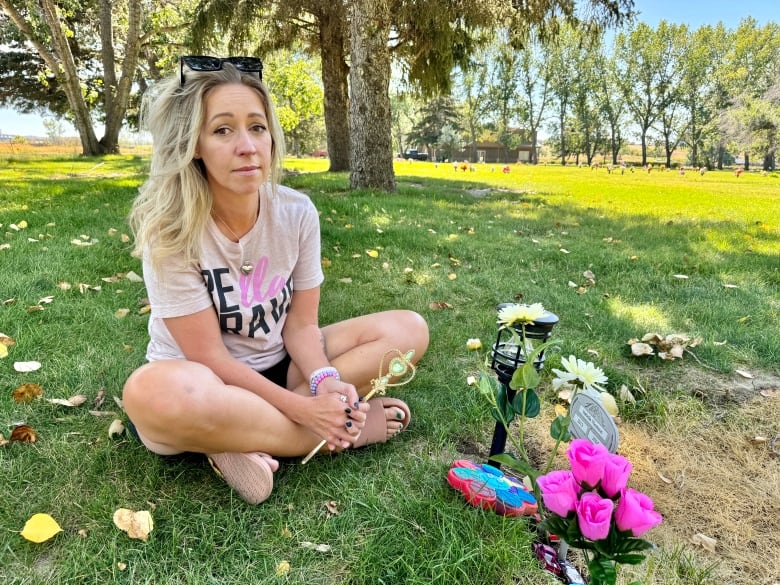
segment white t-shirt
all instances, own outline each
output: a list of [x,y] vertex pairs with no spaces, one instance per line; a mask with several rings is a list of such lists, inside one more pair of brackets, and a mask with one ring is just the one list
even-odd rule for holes
[[[185,357],[168,330],[162,319],[189,315],[213,306],[217,314],[223,341],[231,354],[254,369],[261,371],[279,362],[285,354],[281,333],[290,304],[293,290],[306,290],[319,286],[324,278],[321,266],[319,220],[316,208],[307,196],[287,187],[279,186],[275,195],[269,196],[261,189],[259,216],[253,228],[240,239],[241,246],[222,234],[211,217],[203,233],[200,261],[186,266],[179,258],[172,257],[165,260],[159,273],[155,272],[145,256],[143,263],[144,278],[151,307],[147,356],[148,361]],[[255,266],[249,275],[241,273],[240,266],[245,259]]]

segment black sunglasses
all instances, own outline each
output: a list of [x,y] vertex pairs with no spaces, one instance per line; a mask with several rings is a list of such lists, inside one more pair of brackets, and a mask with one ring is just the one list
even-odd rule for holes
[[180,85],[183,86],[185,82],[184,69],[185,64],[191,71],[217,71],[221,70],[226,62],[231,64],[240,71],[257,73],[260,80],[262,80],[263,65],[261,59],[253,57],[228,57],[222,58],[218,57],[189,55],[180,57]]

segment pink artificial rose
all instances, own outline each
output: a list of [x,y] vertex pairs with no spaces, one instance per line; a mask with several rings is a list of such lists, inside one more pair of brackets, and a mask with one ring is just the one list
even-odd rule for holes
[[625,457],[618,455],[612,455],[605,460],[601,487],[606,495],[611,498],[620,493],[626,486],[633,466]]
[[605,462],[610,455],[609,451],[602,445],[598,444],[594,444],[585,439],[576,439],[571,442],[567,453],[571,466],[572,472],[576,481],[581,484],[586,484],[592,488],[596,486],[602,478]]
[[572,472],[565,470],[557,470],[549,473],[537,479],[537,483],[541,491],[544,504],[549,510],[558,515],[565,518],[570,512],[576,509],[580,487],[575,481]]
[[576,510],[579,528],[583,536],[588,539],[594,541],[606,539],[609,534],[614,503],[611,499],[602,498],[597,492],[586,492],[582,496]]
[[662,517],[660,514],[654,511],[654,504],[650,497],[645,494],[629,488],[621,491],[621,497],[616,509],[615,514],[616,525],[619,530],[624,531],[630,530],[633,536],[637,537],[643,534],[655,526],[661,523]]

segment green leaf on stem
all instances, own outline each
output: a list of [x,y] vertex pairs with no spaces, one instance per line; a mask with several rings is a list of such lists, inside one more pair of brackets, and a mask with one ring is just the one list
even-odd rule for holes
[[645,556],[642,554],[623,554],[621,555],[616,555],[612,558],[615,562],[623,564],[640,564],[644,560]]
[[597,554],[588,564],[588,568],[590,575],[590,581],[591,585],[615,585],[617,576],[617,572],[614,563],[608,559]]
[[506,386],[497,382],[494,388],[495,390],[496,408],[491,409],[491,416],[498,422],[508,425],[515,418],[515,412],[511,404],[508,399]]
[[509,453],[501,453],[490,457],[490,460],[506,466],[521,477],[527,475],[534,479],[538,473],[528,462],[518,459],[513,455]]
[[512,407],[515,413],[522,416],[523,415],[527,418],[534,418],[540,413],[541,407],[539,397],[533,389],[527,389],[518,392],[515,396],[511,404]]
[[552,422],[550,428],[550,435],[555,441],[568,442],[571,440],[571,435],[569,431],[570,419],[568,416],[558,415]]
[[537,387],[541,381],[541,377],[534,367],[534,365],[532,361],[526,363],[515,371],[509,384],[510,388],[516,390],[525,389],[529,389]]

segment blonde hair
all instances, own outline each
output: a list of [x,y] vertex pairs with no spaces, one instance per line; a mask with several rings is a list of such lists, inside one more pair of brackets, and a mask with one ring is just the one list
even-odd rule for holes
[[264,107],[272,142],[271,166],[269,173],[270,193],[274,193],[281,177],[284,154],[284,137],[268,91],[255,73],[243,73],[227,62],[220,71],[187,71],[185,84],[181,85],[178,75],[169,78],[145,96],[142,111],[142,124],[152,134],[153,146],[149,176],[140,189],[129,214],[129,224],[135,236],[135,254],[145,254],[154,268],[158,269],[163,259],[180,254],[186,264],[199,260],[201,237],[212,208],[212,198],[202,162],[194,157],[205,114],[205,101],[213,89],[226,84],[242,84],[256,90]]

